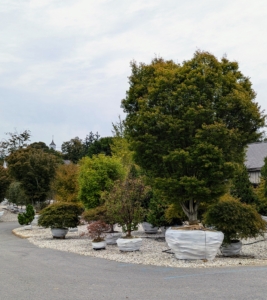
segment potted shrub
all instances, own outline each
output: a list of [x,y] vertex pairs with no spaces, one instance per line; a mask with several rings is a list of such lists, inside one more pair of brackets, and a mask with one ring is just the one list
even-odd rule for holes
[[18,221],[20,225],[25,225],[24,229],[32,229],[31,223],[34,219],[35,213],[34,209],[32,205],[28,204],[26,207],[26,212],[18,214]]
[[204,222],[206,225],[213,226],[224,233],[224,237],[223,244],[221,248],[221,251],[224,256],[236,255],[240,253],[242,245],[241,239],[253,238],[263,234],[266,226],[266,224],[253,206],[246,204],[242,203],[237,199],[229,195],[226,195],[220,199],[220,201],[210,207],[204,217]]
[[94,250],[98,250],[105,249],[106,247],[106,242],[104,238],[106,234],[104,233],[109,230],[109,225],[108,225],[104,222],[102,220],[98,220],[91,223],[87,226],[88,234],[88,235],[92,240],[92,246]]
[[56,202],[43,209],[40,213],[40,216],[38,221],[38,225],[47,228],[51,228],[53,238],[65,238],[69,227],[77,227],[79,224],[79,216],[83,213],[83,208],[81,204],[68,202]]
[[99,220],[104,222],[108,225],[105,237],[105,240],[108,245],[111,245],[116,244],[117,239],[121,237],[122,233],[114,230],[114,226],[115,220],[113,219],[111,215],[107,216],[107,210],[104,204],[95,208],[89,209],[84,212],[82,216],[84,220],[88,222],[89,223],[93,221],[99,221]]
[[135,251],[140,249],[142,242],[142,238],[137,238],[132,236],[132,231],[137,229],[139,224],[142,220],[144,216],[145,211],[141,204],[145,197],[147,193],[147,189],[143,183],[141,178],[134,178],[130,173],[124,181],[117,181],[111,191],[105,195],[105,205],[107,209],[107,215],[112,217],[116,222],[123,230],[126,234],[123,238],[119,238],[117,241],[118,248],[122,251]]

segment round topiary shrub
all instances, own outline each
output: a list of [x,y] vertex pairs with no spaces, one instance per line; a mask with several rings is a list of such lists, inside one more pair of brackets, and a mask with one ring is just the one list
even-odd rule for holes
[[237,240],[250,238],[259,236],[264,234],[263,233],[266,228],[266,224],[253,206],[242,203],[237,199],[229,195],[226,195],[220,199],[220,201],[210,207],[207,212],[204,216],[204,221],[205,225],[214,226],[218,230],[224,232],[224,244],[230,244],[232,240]]
[[26,207],[26,211],[27,212],[18,214],[18,221],[20,225],[28,225],[33,221],[35,214],[35,213],[34,209],[32,205],[28,204]]
[[50,227],[51,228],[63,228],[76,227],[79,225],[80,219],[79,221],[79,216],[81,215],[84,210],[83,206],[81,204],[68,202],[57,202],[55,203],[50,205],[44,209],[40,212],[40,216],[38,221],[38,225],[46,228]]

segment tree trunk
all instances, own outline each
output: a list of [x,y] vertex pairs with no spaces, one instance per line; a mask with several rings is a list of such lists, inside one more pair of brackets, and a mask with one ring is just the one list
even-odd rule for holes
[[198,224],[197,213],[198,208],[199,206],[199,202],[192,199],[189,199],[191,200],[181,203],[182,208],[184,212],[187,216],[189,220],[189,225],[193,225]]

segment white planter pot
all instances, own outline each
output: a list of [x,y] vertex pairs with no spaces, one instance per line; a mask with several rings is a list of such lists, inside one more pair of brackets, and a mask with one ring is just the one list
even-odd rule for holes
[[98,250],[105,249],[106,247],[106,241],[103,241],[99,242],[92,242],[92,245],[93,249]]
[[230,244],[224,245],[221,246],[221,252],[223,256],[230,256],[239,255],[242,248],[242,242],[240,241],[236,242],[234,242]]
[[105,239],[105,240],[108,245],[112,245],[116,244],[117,239],[121,237],[122,235],[122,233],[120,232],[116,232],[112,233],[107,233]]
[[53,238],[63,238],[63,240],[68,232],[68,229],[66,228],[51,228],[51,230]]
[[38,225],[38,222],[40,215],[35,215],[33,221],[30,223],[33,225]]
[[78,232],[78,228],[76,227],[72,227],[68,228],[69,230],[69,232]]
[[165,234],[165,238],[168,245],[172,250],[174,252],[177,259],[202,259],[213,260],[215,257],[222,243],[224,236],[222,232],[218,231],[189,230],[173,229],[170,227]]
[[24,228],[26,230],[32,230],[32,225],[25,225]]
[[128,239],[124,238],[120,238],[118,239],[117,240],[117,244],[119,248],[120,251],[135,251],[139,250],[142,244],[142,239],[140,238],[134,238]]
[[158,232],[158,227],[153,227],[152,224],[151,224],[147,222],[143,222],[142,224],[143,230],[144,228],[145,233],[154,234]]
[[165,235],[167,228],[163,226],[161,228],[160,226],[161,232],[165,237]]

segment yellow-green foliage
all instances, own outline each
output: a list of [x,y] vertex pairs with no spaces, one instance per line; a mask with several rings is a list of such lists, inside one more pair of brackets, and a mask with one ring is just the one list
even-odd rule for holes
[[56,175],[52,187],[55,192],[55,200],[62,202],[78,202],[78,166],[72,163],[68,165],[64,164],[59,166],[56,171]]
[[171,224],[175,221],[173,220],[181,219],[179,220],[185,219],[186,216],[185,215],[180,205],[176,204],[170,204],[166,210],[165,213],[165,217],[168,223]]
[[258,198],[258,209],[259,213],[263,215],[267,215],[267,197],[265,195],[265,189],[266,183],[265,179],[261,178],[260,184],[259,185],[255,190],[255,192]]
[[220,198],[219,202],[215,204],[210,206],[207,212],[204,217],[204,223],[207,225],[214,226],[218,230],[224,232],[224,243],[229,243],[233,240],[238,239],[245,239],[255,237],[259,235],[263,235],[263,233],[266,228],[266,222],[262,220],[261,216],[257,212],[253,206],[240,202],[240,200],[235,198],[228,194],[226,194]]
[[125,171],[119,159],[115,157],[106,156],[102,154],[99,154],[91,158],[87,157],[82,158],[80,162],[80,167],[78,179],[79,185],[79,192],[78,196],[80,200],[85,206],[87,208],[94,208],[100,205],[100,200],[102,192],[108,191],[112,188],[115,181],[124,178]]

